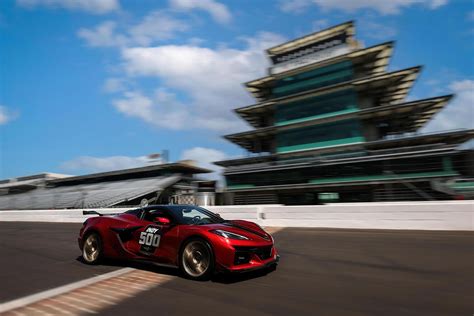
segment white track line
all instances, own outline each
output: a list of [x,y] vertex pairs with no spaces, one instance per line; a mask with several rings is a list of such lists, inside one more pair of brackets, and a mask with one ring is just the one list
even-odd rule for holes
[[41,292],[10,301],[2,304],[0,304],[0,313],[4,313],[4,312],[40,301],[49,298],[75,290],[95,283],[100,281],[119,276],[128,272],[136,270],[132,268],[123,268],[118,270],[76,282]]

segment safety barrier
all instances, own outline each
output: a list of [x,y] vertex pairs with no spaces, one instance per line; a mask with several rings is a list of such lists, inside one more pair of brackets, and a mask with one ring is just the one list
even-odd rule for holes
[[[307,206],[260,205],[240,206],[213,206],[207,208],[227,219],[241,219],[254,221],[263,226],[286,227],[317,227],[367,229],[402,229],[425,230],[474,230],[474,201],[439,201],[435,202],[397,202],[375,203],[347,203]],[[83,222],[87,216],[82,215],[82,210],[22,210],[0,211],[0,221],[64,222]],[[113,209],[94,209],[105,214],[118,213],[127,210],[115,208]]]

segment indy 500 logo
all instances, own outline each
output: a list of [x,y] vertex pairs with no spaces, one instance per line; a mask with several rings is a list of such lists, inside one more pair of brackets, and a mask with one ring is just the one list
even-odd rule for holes
[[160,229],[156,227],[148,227],[145,231],[141,232],[139,240],[139,244],[142,245],[141,250],[148,253],[153,253],[155,249],[159,247],[161,236],[159,233]]

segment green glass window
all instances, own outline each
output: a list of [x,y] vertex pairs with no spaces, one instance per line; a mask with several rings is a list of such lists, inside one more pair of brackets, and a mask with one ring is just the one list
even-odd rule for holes
[[317,125],[283,131],[277,134],[277,153],[316,148],[347,144],[351,143],[362,142],[365,140],[361,133],[360,123],[355,120],[346,120],[333,123]]
[[296,75],[283,78],[277,81],[275,88],[272,89],[273,97],[280,97],[308,90],[326,86],[346,81],[353,80],[352,62],[348,61],[343,62],[301,73]]
[[351,89],[339,91],[294,102],[276,105],[275,116],[276,125],[283,125],[300,122],[306,120],[353,112],[358,111],[356,93]]
[[[316,184],[343,183],[348,183],[360,181],[369,181],[420,178],[427,177],[455,176],[459,174],[455,169],[446,168],[446,161],[450,157],[417,157],[415,158],[396,159],[389,161],[376,161],[307,167],[309,168],[279,170],[245,173],[226,176],[227,185],[229,189],[239,189],[256,187],[260,186],[307,183]],[[472,186],[472,182],[467,184]]]

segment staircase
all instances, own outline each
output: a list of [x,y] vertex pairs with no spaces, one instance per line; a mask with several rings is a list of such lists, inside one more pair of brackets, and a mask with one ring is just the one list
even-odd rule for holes
[[439,192],[453,196],[461,196],[469,199],[474,197],[474,178],[461,178],[457,179],[453,179],[445,181],[441,180],[435,180],[431,181],[431,187],[435,190]]
[[243,205],[264,204],[278,204],[278,199],[276,194],[272,193],[235,193],[234,200],[234,204],[237,205]]
[[409,183],[409,186],[405,183],[395,183],[380,185],[376,190],[375,188],[373,197],[374,201],[415,201],[438,200],[452,200],[453,198],[451,195],[444,192],[437,191],[433,189],[430,182],[420,182],[418,183]]

